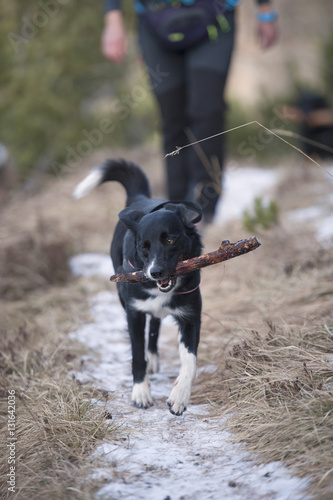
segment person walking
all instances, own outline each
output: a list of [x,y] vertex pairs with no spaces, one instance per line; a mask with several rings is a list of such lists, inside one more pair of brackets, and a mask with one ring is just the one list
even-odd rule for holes
[[[176,2],[167,0],[143,0],[134,2],[134,7],[138,15],[138,37],[144,61],[151,76],[159,69],[164,76],[158,83],[152,81],[151,87],[155,95],[161,115],[162,122],[164,153],[168,154],[178,147],[215,135],[223,131],[225,109],[224,92],[233,51],[236,26],[235,12],[239,0],[180,0]],[[224,136],[220,135],[187,148],[175,155],[166,157],[166,165],[168,196],[171,201],[183,200],[196,201],[202,206],[204,223],[209,223],[213,220],[215,209],[221,193],[221,178],[225,155]],[[121,8],[121,0],[105,0],[105,26],[102,37],[102,52],[106,58],[116,63],[123,61],[127,51],[128,41]],[[255,0],[258,5],[257,21],[257,34],[260,45],[265,49],[271,46],[277,38],[277,29],[276,24],[277,12],[273,8],[270,0]],[[200,26],[191,29],[190,22],[199,12],[207,20],[204,33],[196,40],[192,40]],[[174,31],[167,32],[173,22],[175,27]],[[212,6],[215,11],[211,20]]]

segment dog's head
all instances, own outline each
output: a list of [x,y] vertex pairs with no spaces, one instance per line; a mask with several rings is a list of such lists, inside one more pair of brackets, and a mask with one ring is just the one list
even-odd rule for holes
[[148,214],[129,208],[124,209],[119,215],[120,220],[135,234],[136,248],[136,253],[143,265],[143,269],[148,278],[156,283],[160,291],[165,293],[171,291],[176,286],[175,269],[179,261],[199,255],[201,251],[201,245],[200,238],[196,230],[195,223],[201,219],[201,209],[197,204],[187,203],[173,203],[169,202],[161,205]]

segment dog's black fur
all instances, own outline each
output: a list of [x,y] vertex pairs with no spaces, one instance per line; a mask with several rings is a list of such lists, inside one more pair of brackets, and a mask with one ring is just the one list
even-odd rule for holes
[[[172,414],[181,415],[187,407],[195,374],[197,348],[199,341],[201,317],[200,272],[196,271],[174,278],[174,272],[178,262],[201,254],[202,244],[194,223],[201,219],[201,209],[197,204],[185,202],[167,202],[150,198],[150,186],[145,175],[137,165],[121,160],[110,160],[93,171],[79,184],[74,193],[75,197],[82,197],[95,187],[107,181],[119,181],[124,187],[127,194],[126,208],[121,211],[111,246],[111,256],[116,273],[144,270],[150,281],[133,284],[124,282],[117,284],[120,300],[126,312],[132,348],[132,363],[133,381],[132,404],[141,408],[146,408],[152,404],[148,374],[158,371],[158,350],[157,345],[161,319],[169,314],[173,316],[179,327],[179,349],[181,361],[181,369],[167,403]],[[145,354],[145,327],[147,314],[150,318],[147,360]]]

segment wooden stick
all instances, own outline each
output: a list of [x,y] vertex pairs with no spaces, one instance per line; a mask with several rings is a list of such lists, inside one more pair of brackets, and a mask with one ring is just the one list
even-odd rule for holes
[[[242,240],[235,243],[231,243],[227,240],[223,241],[217,250],[203,255],[179,262],[176,267],[174,275],[185,274],[199,269],[205,267],[222,262],[247,253],[259,247],[260,243],[256,237],[252,237],[247,239]],[[143,271],[139,271],[131,273],[123,273],[114,275],[110,277],[110,281],[115,282],[124,282],[135,283],[150,280]]]

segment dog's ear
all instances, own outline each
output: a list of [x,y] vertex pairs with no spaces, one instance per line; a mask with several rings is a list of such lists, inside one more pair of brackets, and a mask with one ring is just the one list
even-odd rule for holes
[[186,229],[191,230],[195,229],[195,224],[201,220],[202,216],[202,210],[200,206],[196,203],[188,202],[174,203],[170,202],[163,207],[167,210],[175,211],[180,218]]
[[144,215],[145,214],[141,211],[132,209],[128,207],[124,209],[118,214],[119,219],[126,225],[128,229],[132,230],[134,232],[136,231],[138,223],[140,220]]

